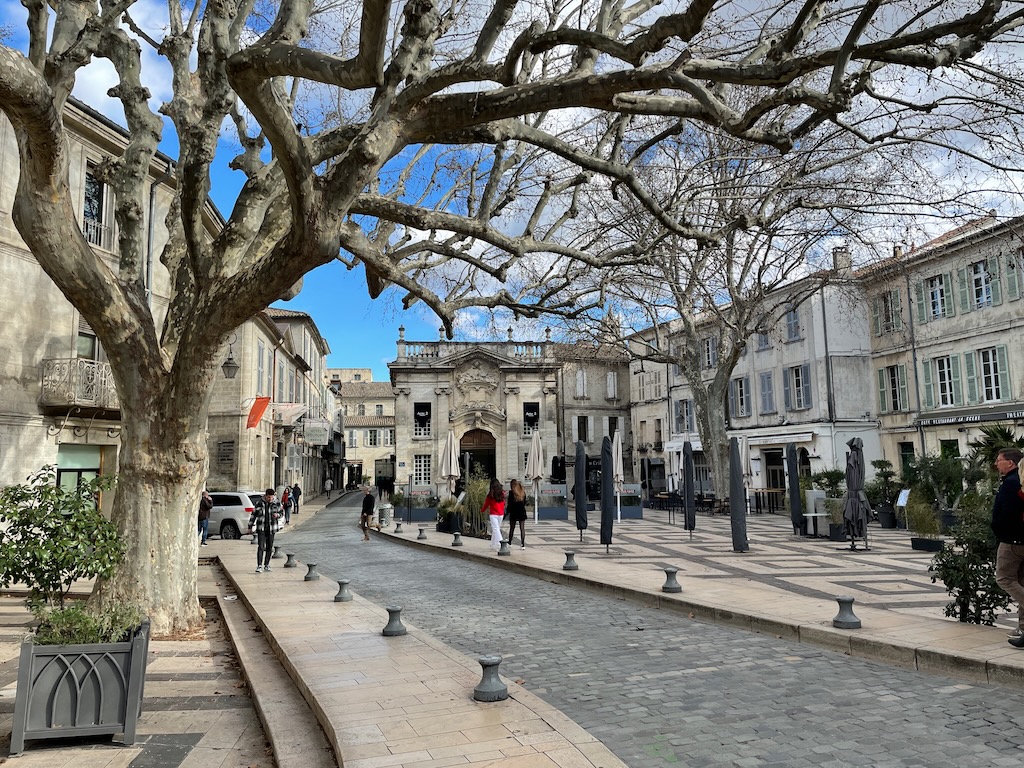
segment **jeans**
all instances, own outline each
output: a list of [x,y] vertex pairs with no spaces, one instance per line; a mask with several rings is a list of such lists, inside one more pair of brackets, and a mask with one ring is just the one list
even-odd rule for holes
[[1024,609],[1024,568],[1024,545],[1016,545],[1002,542],[998,545],[995,570],[995,576],[998,586],[1012,598],[1018,605],[1018,627],[1024,629],[1023,613]]
[[503,517],[502,515],[489,515],[489,519],[491,528],[491,538],[489,546],[493,549],[499,549],[503,538],[501,529],[502,525]]
[[198,521],[198,534],[201,539],[201,544],[206,544],[208,536],[209,519],[202,519]]
[[292,506],[291,501],[287,504],[283,505],[284,512],[285,518],[285,522],[287,525],[290,521]]
[[271,531],[258,531],[256,535],[258,544],[257,549],[257,566],[269,566],[272,555],[275,532]]

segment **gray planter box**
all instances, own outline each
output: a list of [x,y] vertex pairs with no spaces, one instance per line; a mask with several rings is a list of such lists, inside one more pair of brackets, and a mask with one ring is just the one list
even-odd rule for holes
[[148,620],[136,630],[131,640],[119,643],[68,645],[35,645],[30,637],[23,642],[20,654],[10,753],[15,756],[23,751],[25,740],[123,733],[123,744],[134,745],[136,727],[142,701],[150,631]]

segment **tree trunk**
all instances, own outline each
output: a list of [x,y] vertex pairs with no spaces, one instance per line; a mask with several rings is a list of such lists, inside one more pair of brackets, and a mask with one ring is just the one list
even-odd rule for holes
[[126,387],[118,375],[118,393],[131,393],[121,400],[122,427],[117,484],[112,516],[127,547],[125,563],[113,576],[97,582],[92,599],[102,606],[125,602],[137,604],[149,615],[155,636],[193,631],[202,625],[203,617],[198,598],[196,562],[198,557],[197,509],[199,494],[209,470],[206,421],[213,374],[200,371],[182,387],[173,386],[173,377],[159,372],[135,371],[135,388]]

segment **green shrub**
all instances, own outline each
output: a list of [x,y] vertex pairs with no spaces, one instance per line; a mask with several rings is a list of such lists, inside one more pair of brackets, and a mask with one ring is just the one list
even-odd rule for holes
[[815,488],[825,491],[827,498],[841,498],[844,492],[846,476],[844,470],[836,468],[819,471],[810,476]]
[[908,529],[924,537],[936,537],[940,532],[940,522],[934,505],[930,502],[925,500],[924,496],[919,489],[914,489],[911,493],[905,510]]
[[99,615],[83,602],[69,601],[63,608],[54,610],[39,606],[33,611],[38,621],[34,642],[41,645],[51,645],[122,642],[130,637],[132,631],[142,623],[145,614],[136,606],[128,604],[115,604]]

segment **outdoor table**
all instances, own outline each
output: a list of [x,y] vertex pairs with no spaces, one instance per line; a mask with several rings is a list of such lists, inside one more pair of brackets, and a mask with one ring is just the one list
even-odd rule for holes
[[829,516],[829,512],[810,512],[802,514],[804,518],[810,518],[813,526],[813,534],[807,534],[816,537],[822,536],[819,532],[819,527],[818,522],[819,518],[825,518]]

